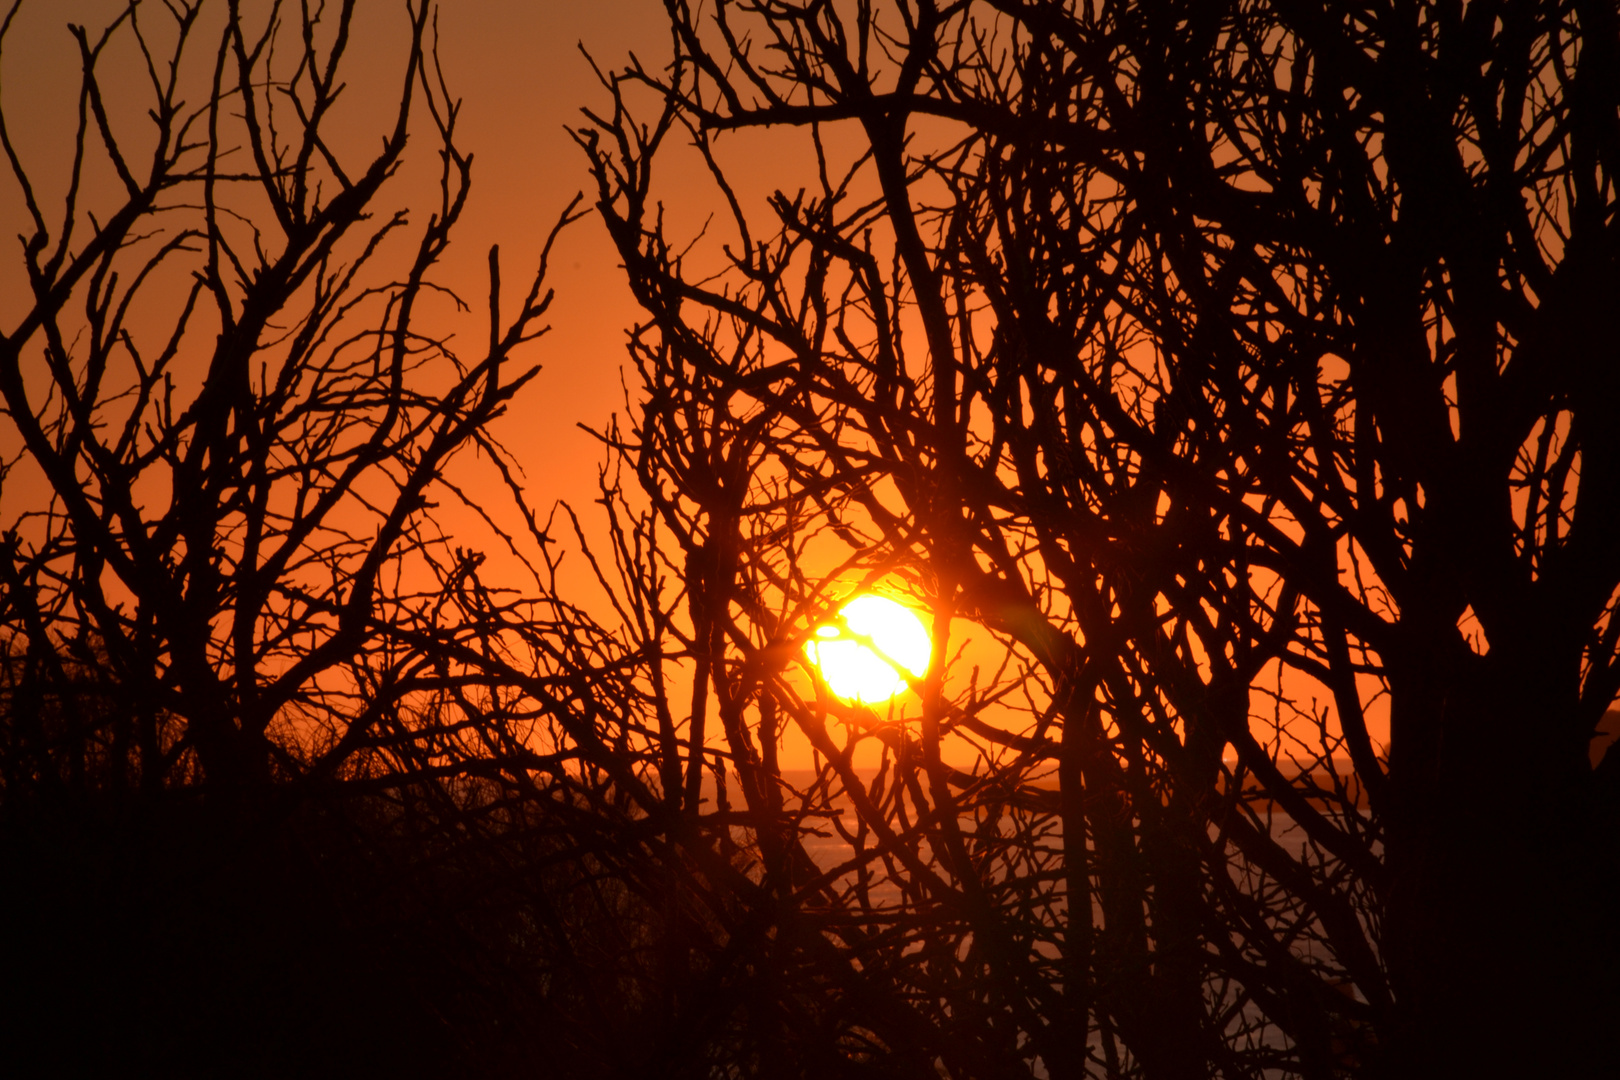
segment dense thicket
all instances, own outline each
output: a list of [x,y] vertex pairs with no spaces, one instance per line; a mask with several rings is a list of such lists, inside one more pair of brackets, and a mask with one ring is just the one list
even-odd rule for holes
[[[853,876],[824,914],[866,971],[891,980],[906,1008],[865,1022],[894,1058],[965,1075],[1591,1075],[1613,1056],[1617,757],[1593,767],[1591,739],[1620,687],[1620,452],[1612,310],[1617,291],[1620,58],[1612,4],[955,1],[668,4],[676,62],[609,77],[616,107],[583,131],[606,219],[649,320],[634,342],[646,401],[625,450],[683,562],[697,666],[756,815],[779,806],[770,733],[796,723],[828,762],[819,782],[848,793],[855,855],[899,884],[882,905]],[[797,647],[841,591],[863,581],[907,591],[936,614],[936,662],[910,724],[844,709],[795,674]],[[723,254],[666,229],[658,177],[690,142],[713,173]],[[874,781],[850,768],[850,743],[883,739],[886,771]],[[962,633],[1001,641],[1002,662],[953,659]],[[755,209],[762,148],[775,197]]]
[[[0,1020],[8,1055],[61,1071],[912,1077],[1601,1075],[1614,1054],[1620,754],[1594,762],[1592,737],[1620,687],[1620,389],[1606,323],[1617,284],[1620,33],[1612,4],[1191,2],[667,2],[673,60],[604,74],[605,101],[580,128],[600,213],[648,319],[629,338],[638,380],[627,425],[605,427],[599,612],[558,596],[551,561],[565,538],[537,516],[491,426],[532,377],[546,272],[504,291],[496,251],[476,347],[453,340],[439,266],[472,177],[432,50],[432,10],[410,4],[396,112],[363,154],[333,133],[356,5],[143,2],[80,43],[85,77],[68,190],[42,191],[6,136],[27,293],[7,300],[0,340],[4,488],[0,495],[0,868],[6,980],[28,1003]],[[902,597],[933,618],[934,663],[892,706],[853,705],[829,693],[802,646],[860,588]],[[715,181],[666,220],[721,213],[700,238],[665,225],[663,171],[696,165]],[[417,153],[437,162],[437,194],[424,213],[383,210]],[[480,547],[498,543],[533,572],[519,587],[487,581]],[[783,769],[787,739],[812,747],[814,770]]]
[[[339,136],[376,98],[350,103],[343,60],[355,48],[355,4],[132,3],[106,28],[69,27],[83,65],[77,128],[65,133],[71,169],[51,183],[7,133],[6,221],[17,224],[21,290],[5,297],[0,340],[0,478],[0,943],[9,1007],[0,1019],[0,1057],[27,1072],[231,1075],[528,1074],[541,1059],[569,1075],[634,1074],[660,1049],[661,997],[698,976],[660,966],[650,941],[684,933],[709,947],[731,892],[707,880],[646,820],[660,805],[626,746],[647,708],[624,643],[551,591],[547,538],[491,425],[538,371],[531,350],[547,308],[546,251],[523,253],[534,274],[503,293],[498,252],[491,249],[484,332],[453,340],[465,303],[445,287],[438,264],[467,203],[472,158],[456,144],[457,105],[439,78],[430,5],[407,5],[378,143]],[[521,591],[485,583],[486,548],[499,544],[532,570]],[[31,88],[6,83],[5,116],[15,122]]]

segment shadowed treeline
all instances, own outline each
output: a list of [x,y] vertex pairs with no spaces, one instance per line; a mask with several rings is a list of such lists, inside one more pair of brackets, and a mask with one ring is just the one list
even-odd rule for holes
[[[355,5],[142,1],[107,28],[73,28],[84,68],[74,170],[47,192],[2,126],[27,294],[8,299],[0,332],[0,952],[15,1008],[0,1018],[0,1062],[30,1074],[1102,1078],[1598,1075],[1613,1061],[1620,756],[1594,749],[1620,684],[1620,463],[1608,299],[1620,291],[1614,170],[1620,150],[1620,31],[1611,5],[951,2],[666,4],[671,55],[608,67],[576,132],[593,205],[569,204],[551,235],[590,212],[602,220],[647,321],[630,329],[628,417],[605,424],[597,517],[539,513],[494,423],[534,390],[551,252],[489,253],[487,294],[456,296],[440,276],[473,176],[434,52],[436,10],[407,4],[396,107],[367,141],[338,136]],[[803,642],[861,587],[903,598],[933,618],[933,664],[890,708],[841,702],[805,662]],[[602,596],[589,604],[556,587],[564,548],[592,568]],[[701,236],[676,235],[665,198],[717,208]],[[665,171],[696,168],[713,189],[664,189]],[[419,165],[430,196],[398,208]]]

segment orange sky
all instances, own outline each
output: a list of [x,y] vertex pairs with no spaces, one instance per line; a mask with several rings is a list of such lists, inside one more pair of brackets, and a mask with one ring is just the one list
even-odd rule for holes
[[[581,121],[581,105],[605,106],[606,98],[577,47],[582,41],[605,69],[621,66],[632,51],[654,67],[669,50],[661,0],[529,0],[453,0],[439,9],[440,58],[452,92],[461,98],[460,144],[475,155],[473,195],[440,275],[474,306],[457,330],[476,341],[483,333],[487,247],[500,243],[509,312],[521,297],[549,227],[573,195],[590,184],[583,156],[563,128]],[[539,508],[565,498],[589,515],[602,451],[576,424],[600,425],[622,406],[620,383],[625,331],[638,317],[605,232],[592,215],[567,232],[553,258],[553,332],[533,348],[544,369],[497,431],[528,472],[531,499]],[[0,77],[12,138],[54,210],[66,174],[78,85],[78,53],[65,24],[80,21],[94,30],[118,15],[124,0],[27,0],[6,44]],[[406,27],[403,0],[362,0],[346,68],[349,90],[348,110],[337,117],[359,156],[374,146],[398,96]],[[770,154],[758,153],[760,135],[734,137],[720,147],[745,200],[759,208],[772,185],[793,189],[812,174],[798,147],[772,141]],[[712,205],[709,185],[692,155],[668,155],[658,188],[668,202],[671,235],[688,238],[700,229]],[[0,311],[0,325],[12,325],[21,309],[21,267],[11,239],[28,227],[24,206],[9,175],[0,176]],[[408,151],[407,172],[379,198],[379,210],[414,204],[419,227],[434,202],[436,169],[432,143],[421,139]],[[108,57],[108,82],[141,77],[129,54]],[[576,558],[564,586],[583,599],[583,563]],[[204,34],[194,47],[205,63],[211,62],[212,41]],[[9,517],[24,496],[14,482],[5,507]],[[802,747],[786,750],[783,764],[799,766]],[[500,553],[491,549],[493,577],[503,577]],[[145,107],[137,95],[129,95],[125,108]],[[142,117],[134,111],[125,119],[137,131]]]
[[[441,59],[452,91],[463,99],[461,143],[475,154],[473,194],[444,269],[476,308],[464,333],[478,334],[488,245],[500,243],[508,292],[522,289],[553,219],[574,194],[588,183],[583,156],[562,129],[579,120],[578,108],[603,97],[577,47],[582,40],[606,64],[621,63],[630,50],[653,57],[667,48],[659,0],[592,0],[588,3],[457,0],[440,8]],[[554,260],[552,282],[559,295],[550,317],[554,332],[536,348],[545,372],[524,399],[525,413],[501,433],[522,461],[535,463],[536,493],[588,502],[593,493],[598,449],[573,426],[578,421],[600,423],[618,406],[623,330],[636,316],[606,237],[597,221],[587,218],[566,235]],[[68,163],[79,75],[76,47],[66,28],[71,21],[96,29],[118,15],[124,0],[26,0],[6,43],[0,77],[12,136],[50,210],[60,210],[57,192]],[[405,20],[403,0],[367,0],[359,5],[356,31],[346,64],[353,131],[363,152],[374,145],[397,89]],[[23,279],[14,237],[29,226],[25,208],[7,169],[0,176],[0,322],[12,325],[21,307]],[[422,141],[407,165],[431,165],[431,145]],[[394,206],[402,191],[385,189],[381,202]],[[109,82],[133,70],[115,66]],[[212,43],[202,40],[199,56],[212,51]],[[432,194],[419,182],[410,194]]]
[[[487,253],[491,244],[501,245],[506,312],[519,303],[551,225],[576,192],[594,193],[584,156],[564,128],[582,123],[581,106],[606,110],[609,100],[580,50],[582,43],[605,70],[622,66],[633,52],[650,67],[659,66],[669,46],[662,0],[453,0],[438,8],[439,57],[452,94],[462,99],[457,143],[475,156],[472,195],[436,279],[458,290],[473,308],[467,316],[439,313],[458,334],[477,342],[486,331]],[[553,331],[530,348],[543,370],[496,429],[527,474],[530,502],[543,512],[557,499],[569,500],[593,527],[601,446],[576,425],[602,426],[622,405],[625,332],[640,314],[623,280],[610,240],[594,214],[566,231],[552,257],[549,283],[558,295],[547,319]],[[95,36],[122,12],[126,0],[24,0],[0,58],[0,85],[10,134],[54,232],[71,161],[80,79],[79,55],[67,25],[82,24]],[[403,0],[361,0],[344,67],[345,103],[333,116],[339,155],[361,161],[389,126],[402,76],[408,24]],[[0,168],[0,323],[12,327],[27,309],[27,282],[14,237],[33,230],[20,191],[8,169]],[[136,144],[145,130],[149,88],[127,29],[99,64],[116,131]],[[665,154],[659,184],[673,236],[692,236],[704,227],[712,189],[695,154]],[[420,135],[407,152],[405,169],[375,200],[378,213],[409,205],[417,231],[437,202],[437,145]],[[750,136],[737,136],[720,148],[750,209],[759,208],[774,185],[797,186],[782,173],[795,153],[750,154]],[[487,549],[491,580],[521,586],[525,580],[469,512],[445,505],[438,516],[454,536],[465,524],[469,545]],[[199,104],[218,37],[206,20],[221,17],[226,4],[216,0],[190,46],[192,104]],[[41,478],[21,467],[10,476],[0,511],[8,520],[49,500]],[[93,148],[81,207],[106,218],[122,193]],[[565,566],[564,593],[592,606],[594,585],[577,555]],[[810,763],[802,737],[790,738],[782,759],[789,768]],[[148,0],[148,28],[168,25],[157,0]],[[253,25],[269,4],[244,3]],[[0,451],[14,451],[12,432],[4,431]],[[520,532],[515,514],[501,524]]]

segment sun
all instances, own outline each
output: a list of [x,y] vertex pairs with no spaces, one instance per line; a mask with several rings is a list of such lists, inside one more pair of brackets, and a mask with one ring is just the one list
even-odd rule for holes
[[816,628],[815,638],[806,645],[806,652],[834,694],[851,701],[872,703],[890,699],[909,687],[902,670],[919,679],[927,672],[932,650],[929,634],[917,616],[908,608],[885,597],[863,593],[841,607],[837,621]]

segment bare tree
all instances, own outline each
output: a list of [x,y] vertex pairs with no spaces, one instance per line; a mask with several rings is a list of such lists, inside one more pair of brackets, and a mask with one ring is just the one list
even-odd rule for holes
[[[625,534],[662,557],[681,604],[643,603],[665,799],[698,818],[705,759],[736,771],[764,886],[777,898],[758,941],[837,943],[816,987],[845,1063],[879,1062],[903,1075],[1149,1076],[1590,1074],[1613,1054],[1616,757],[1592,767],[1588,743],[1620,686],[1620,453],[1610,305],[1619,292],[1615,176],[1620,145],[1620,40],[1612,4],[960,3],[668,3],[674,61],[605,76],[614,106],[581,130],[605,219],[648,320],[633,339],[643,398],[619,447],[650,507]],[[935,657],[912,723],[839,702],[805,669],[802,644],[853,585],[900,588],[934,613]],[[680,141],[696,148],[730,214],[720,260],[665,230],[654,171]],[[727,142],[753,128],[787,129],[807,142],[819,169],[781,185],[762,221],[727,176]],[[788,723],[808,736],[822,767],[806,786],[782,776],[774,745]],[[1000,667],[953,663],[952,627],[971,623],[1003,645]],[[830,869],[807,854],[813,815],[832,814],[853,855]],[[764,1019],[750,1027],[764,1061],[792,1058],[796,1032]],[[662,668],[687,656],[690,709],[672,704]],[[870,738],[884,745],[876,778],[852,768],[853,746]],[[946,763],[970,744],[978,764]]]
[[[834,945],[814,937],[761,947],[778,930],[724,798],[687,813],[658,650],[670,610],[656,538],[615,524],[605,576],[623,597],[621,629],[556,595],[559,548],[490,427],[538,371],[530,355],[547,309],[546,249],[513,310],[491,249],[485,330],[468,343],[450,335],[469,308],[434,276],[470,194],[472,157],[456,143],[457,107],[434,60],[434,8],[411,3],[392,116],[364,155],[335,131],[357,5],[134,2],[99,33],[72,26],[84,68],[66,190],[39,186],[1,118],[30,289],[0,339],[5,451],[0,616],[0,945],[17,1008],[0,1017],[9,1061],[62,1070],[217,1074],[243,1066],[285,1076],[416,1071],[529,1076],[539,1060],[559,1075],[695,1075],[751,1068],[737,1013],[750,996],[821,1048],[823,997],[805,988],[806,957],[836,961]],[[436,199],[424,218],[378,207],[401,193],[412,147],[438,163]],[[519,587],[484,580],[482,545],[504,545],[531,577]],[[64,1018],[85,1018],[71,1042],[50,1041]],[[452,512],[484,529],[451,533]]]
[[[431,48],[431,10],[412,5],[397,108],[379,149],[355,159],[329,132],[355,8],[134,3],[104,34],[75,30],[85,68],[74,170],[60,219],[0,125],[29,230],[21,249],[31,293],[0,345],[7,428],[0,705],[0,851],[14,871],[19,822],[87,801],[196,809],[216,866],[246,837],[331,813],[340,826],[296,833],[319,871],[375,860],[331,887],[364,898],[298,924],[329,946],[374,920],[420,939],[398,970],[429,1005],[369,1014],[404,1041],[414,1025],[447,1029],[460,1067],[666,1076],[1309,1076],[1588,1071],[1610,1047],[1617,758],[1590,765],[1588,739],[1620,686],[1615,381],[1601,327],[1615,283],[1616,24],[1611,9],[1578,3],[1317,9],[1285,3],[719,3],[706,13],[669,0],[674,63],[607,77],[614,107],[583,130],[602,214],[650,321],[631,340],[642,383],[631,429],[606,431],[608,542],[592,554],[617,618],[593,617],[551,588],[555,543],[488,425],[535,373],[526,352],[549,302],[541,269],[508,315],[493,251],[486,334],[467,352],[426,309],[456,303],[432,276],[466,200],[471,170]],[[913,702],[885,713],[837,699],[804,660],[804,642],[861,586],[903,593],[933,613],[935,658]],[[694,147],[730,214],[721,259],[664,231],[653,170],[681,141]],[[756,214],[722,166],[736,132],[759,126],[802,134],[818,167]],[[263,910],[236,928],[274,926],[291,891],[235,855],[236,876],[178,881],[150,907],[179,927],[216,897]],[[448,504],[479,514],[502,487],[517,517],[486,522],[535,572],[522,592],[484,581],[480,555],[444,532]],[[442,167],[429,219],[369,214],[424,132]],[[102,59],[121,34],[145,60],[150,128],[125,132]],[[818,754],[809,778],[783,770],[777,744],[794,727]]]
[[[4,1018],[13,1061],[80,1007],[98,1016],[71,1045],[47,1045],[52,1063],[182,1073],[277,1049],[261,1066],[308,1075],[396,1063],[498,1073],[544,1052],[571,1073],[635,1072],[634,1030],[657,1004],[642,955],[661,918],[708,935],[731,899],[724,860],[705,879],[645,820],[660,804],[629,741],[647,711],[625,643],[551,589],[555,551],[491,425],[538,371],[531,355],[548,307],[545,248],[514,309],[492,248],[485,334],[450,336],[468,306],[434,277],[469,195],[472,157],[455,142],[457,109],[433,57],[434,8],[411,3],[383,138],[360,154],[335,129],[356,4],[132,3],[102,31],[71,27],[84,68],[66,190],[43,189],[0,118],[29,292],[10,299],[0,350],[5,450],[0,625],[0,861],[6,868],[7,985],[32,1004]],[[437,170],[437,198],[424,215],[378,208],[401,190],[410,147]],[[519,590],[484,581],[482,545],[503,544],[534,572]],[[453,510],[484,530],[449,532]],[[690,908],[661,907],[673,884]],[[0,38],[6,41],[22,4],[10,4]]]
[[[516,312],[502,319],[498,254],[491,250],[488,342],[463,356],[421,313],[445,291],[430,278],[468,197],[471,158],[454,144],[455,110],[424,47],[431,8],[413,4],[396,114],[375,156],[352,161],[324,127],[342,90],[338,68],[350,43],[352,3],[332,15],[267,7],[259,18],[196,3],[161,8],[137,3],[97,36],[74,26],[84,66],[74,169],[60,221],[6,138],[12,173],[32,223],[21,244],[32,296],[0,345],[0,387],[22,468],[42,476],[50,505],[13,497],[5,543],[9,639],[34,669],[53,665],[60,646],[104,667],[132,707],[107,714],[104,731],[67,734],[61,746],[94,750],[107,776],[147,789],[193,775],[218,792],[249,789],[274,779],[331,776],[361,749],[396,740],[455,738],[447,730],[413,730],[395,711],[414,691],[451,686],[437,669],[505,610],[469,590],[481,556],[455,546],[429,513],[436,499],[461,500],[451,461],[474,451],[505,461],[487,426],[538,370],[521,357],[548,305],[543,263]],[[150,78],[150,131],[119,132],[108,109],[99,59],[119,33],[134,38]],[[438,206],[420,223],[401,210],[372,221],[373,204],[425,123],[441,163]],[[17,732],[8,786],[48,783],[65,768],[46,734]],[[119,181],[110,202],[85,179],[104,163]]]

